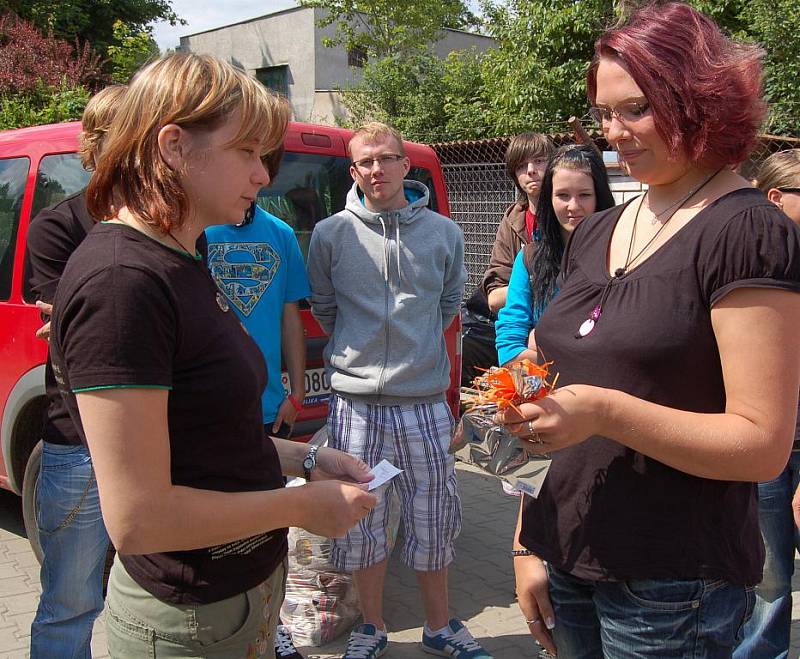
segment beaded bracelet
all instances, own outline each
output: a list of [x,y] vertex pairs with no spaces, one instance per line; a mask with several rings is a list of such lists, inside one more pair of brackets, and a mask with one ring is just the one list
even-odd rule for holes
[[525,556],[530,556],[535,555],[533,551],[526,549],[520,549],[518,550],[512,550],[511,553],[512,557]]

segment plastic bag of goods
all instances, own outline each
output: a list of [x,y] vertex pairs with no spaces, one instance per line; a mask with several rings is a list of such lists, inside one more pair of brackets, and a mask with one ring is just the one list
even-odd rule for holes
[[[359,615],[358,596],[350,574],[337,571],[330,561],[331,540],[311,533],[303,529],[291,527],[288,536],[288,568],[285,598],[281,608],[281,622],[291,630],[295,644],[318,646],[324,645],[351,629]],[[286,486],[302,485],[305,481],[301,479],[293,479]]]

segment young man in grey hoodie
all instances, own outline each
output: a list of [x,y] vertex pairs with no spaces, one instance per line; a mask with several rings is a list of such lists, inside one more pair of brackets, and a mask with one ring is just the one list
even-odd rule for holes
[[324,353],[332,389],[328,426],[332,445],[375,465],[385,458],[404,471],[383,490],[378,506],[344,538],[333,542],[332,560],[339,569],[353,571],[364,622],[352,631],[344,659],[378,657],[388,648],[383,613],[383,587],[388,558],[387,501],[395,489],[399,495],[405,532],[401,558],[416,571],[426,617],[422,643],[426,652],[465,659],[490,657],[457,619],[449,619],[447,567],[454,557],[453,543],[461,528],[461,512],[453,460],[447,451],[454,421],[445,400],[450,368],[442,332],[459,312],[465,280],[463,233],[454,222],[428,209],[429,191],[422,183],[404,179],[410,167],[399,132],[381,123],[369,123],[356,131],[349,144],[353,184],[344,210],[316,224],[309,247],[308,268],[312,291],[312,312],[330,338]]

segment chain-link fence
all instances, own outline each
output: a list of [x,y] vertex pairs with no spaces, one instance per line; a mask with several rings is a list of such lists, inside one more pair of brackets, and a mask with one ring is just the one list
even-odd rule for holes
[[[465,258],[468,277],[465,295],[469,296],[481,280],[488,263],[496,232],[505,210],[516,198],[516,190],[505,170],[504,156],[511,137],[441,143],[432,145],[440,158],[447,187],[451,216],[463,229],[465,241]],[[740,166],[740,173],[747,178],[754,178],[760,163],[772,153],[790,148],[800,148],[800,138],[762,136],[761,141],[748,160]],[[617,166],[615,156],[606,157],[612,192],[619,204],[640,193],[644,187],[637,181],[629,177]],[[573,133],[559,133],[550,136],[557,146],[574,143],[575,139]],[[601,134],[592,133],[592,137],[599,149],[606,151],[609,147]]]

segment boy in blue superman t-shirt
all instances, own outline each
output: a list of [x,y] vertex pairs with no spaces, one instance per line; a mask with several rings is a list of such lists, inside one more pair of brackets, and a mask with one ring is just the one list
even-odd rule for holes
[[[292,227],[257,206],[252,221],[238,225],[221,225],[209,227],[206,231],[208,246],[208,267],[217,284],[264,355],[268,371],[268,384],[261,399],[265,430],[271,434],[288,435],[302,404],[305,392],[305,342],[298,301],[310,295],[310,289],[301,252]],[[281,382],[281,357],[282,353],[288,370],[291,393],[287,395]]]

